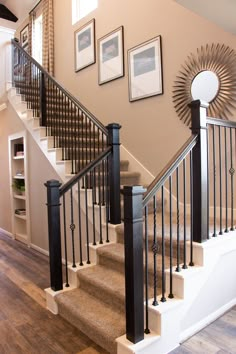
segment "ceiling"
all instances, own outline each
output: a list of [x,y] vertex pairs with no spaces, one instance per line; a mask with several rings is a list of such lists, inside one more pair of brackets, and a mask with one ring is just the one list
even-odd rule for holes
[[31,9],[37,4],[39,0],[0,0],[0,4],[2,4],[6,6],[18,19],[19,20],[15,23],[6,20],[2,20],[0,21],[4,21],[4,25],[13,29],[16,29],[27,17]]
[[232,34],[236,35],[236,0],[179,0],[175,0],[176,2],[185,7],[215,23],[222,28],[227,31],[232,33]]
[[[236,34],[236,22],[235,18],[236,10],[236,0],[207,0],[207,6],[206,4],[206,0],[175,0],[176,2],[185,7],[215,23],[227,31]],[[39,0],[0,0],[0,3],[4,5],[19,19],[15,24],[9,21],[6,21],[8,26],[14,29],[18,27],[25,19],[28,15],[29,11],[37,4]]]

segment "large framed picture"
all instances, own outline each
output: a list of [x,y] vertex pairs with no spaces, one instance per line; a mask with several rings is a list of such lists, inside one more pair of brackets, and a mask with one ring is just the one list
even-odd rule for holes
[[22,30],[20,33],[20,41],[22,46],[24,47],[28,45],[29,33],[29,25],[26,25]]
[[129,81],[129,100],[133,101],[157,95],[163,94],[162,59],[161,36],[158,36],[148,41],[128,50]]
[[99,81],[98,79],[100,85],[124,76],[124,32],[123,25],[117,29],[111,32],[98,40],[98,52],[99,74]]
[[74,36],[75,44],[75,71],[77,72],[92,64],[94,64],[96,59],[95,54],[95,19],[92,19],[92,20],[76,31],[75,32]]

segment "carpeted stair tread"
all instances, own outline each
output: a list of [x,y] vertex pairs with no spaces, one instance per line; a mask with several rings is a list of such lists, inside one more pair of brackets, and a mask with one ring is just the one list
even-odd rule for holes
[[[124,258],[125,260],[124,251],[124,245],[119,243],[116,243],[107,245],[98,249],[99,264],[103,266],[120,272],[124,275]],[[148,268],[150,276],[152,276],[154,267],[154,259],[152,250],[149,244],[148,259]],[[162,266],[162,257],[158,254],[156,259],[157,265],[157,273],[160,278]],[[170,257],[166,254],[165,261],[165,269],[168,269],[170,264]],[[176,260],[173,256],[172,261],[174,267],[176,264]]]
[[124,277],[121,273],[100,265],[96,265],[91,267],[83,269],[78,272],[78,276],[80,288],[86,290],[89,294],[98,297],[102,301],[106,302],[108,305],[118,307],[124,311],[125,297],[125,281]]
[[116,344],[115,339],[125,333],[125,318],[124,313],[115,308],[110,307],[106,304],[81,289],[76,289],[56,295],[56,300],[58,304],[59,314],[85,334],[89,336],[92,340],[112,354],[116,353]]

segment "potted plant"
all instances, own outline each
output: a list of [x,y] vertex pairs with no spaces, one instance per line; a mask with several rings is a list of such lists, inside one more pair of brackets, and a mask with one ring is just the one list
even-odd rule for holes
[[18,195],[24,195],[25,193],[25,184],[24,179],[13,179],[13,182],[12,186],[15,191]]

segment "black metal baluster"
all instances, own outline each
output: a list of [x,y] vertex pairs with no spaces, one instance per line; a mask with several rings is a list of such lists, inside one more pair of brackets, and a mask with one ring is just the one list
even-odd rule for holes
[[87,192],[88,194],[87,185],[87,181],[86,177],[82,179],[84,180],[85,197],[85,208],[86,224],[86,231],[87,253],[87,264],[88,264],[92,263],[90,261],[89,242],[89,235],[88,218],[88,199]]
[[[95,199],[96,191],[93,187],[92,190],[92,206],[93,222],[93,244],[95,247],[96,243],[96,237],[95,222],[96,222],[95,219]],[[93,175],[94,177],[92,178],[96,178],[96,166],[93,171]]]
[[180,272],[181,271],[180,264],[180,238],[179,227],[180,219],[179,221],[180,216],[179,207],[179,169],[177,166],[176,171],[176,189],[177,197],[176,201],[177,205],[177,263],[176,272]]
[[105,167],[106,175],[106,204],[105,202],[106,208],[106,241],[107,243],[110,242],[109,239],[109,230],[108,226],[109,218],[109,211],[110,207],[109,202],[109,169],[108,162],[109,160],[107,156],[106,163],[106,169]]
[[162,186],[161,189],[162,208],[162,296],[160,301],[163,302],[167,301],[166,300],[165,295],[166,290],[165,273],[165,215],[164,196],[164,186]]
[[82,236],[81,219],[81,199],[80,186],[80,182],[79,180],[77,185],[78,187],[78,222],[79,240],[79,244],[80,262],[79,266],[83,266],[83,258],[82,241]]
[[190,259],[189,266],[194,266],[193,257],[193,164],[192,151],[190,151],[190,215],[191,213],[190,218]]
[[66,276],[66,285],[64,286],[69,287],[68,276],[68,263],[67,246],[67,240],[66,223],[66,213],[65,198],[65,194],[63,194],[63,213],[64,229],[64,240],[65,256],[65,260]]
[[173,255],[173,248],[172,231],[172,176],[170,176],[169,179],[169,207],[170,215],[169,213],[170,221],[169,219],[170,231],[170,289],[168,297],[170,298],[174,298],[173,291],[173,271],[172,267],[173,267],[172,261]]
[[153,198],[153,234],[154,232],[152,249],[153,253],[154,272],[153,274],[154,294],[154,299],[152,304],[155,306],[159,305],[158,304],[157,297],[157,255],[158,251],[157,238],[157,230],[156,226],[157,222],[156,217],[157,210],[156,195]]
[[214,210],[214,228],[213,237],[217,236],[216,229],[216,164],[215,147],[215,127],[213,124],[213,131],[212,129],[213,138],[212,136],[213,142],[213,192]]
[[74,222],[74,218],[73,201],[73,192],[71,187],[70,192],[70,196],[71,212],[71,221],[70,226],[72,242],[72,263],[73,261],[72,267],[74,268],[76,267],[75,258],[75,251],[74,234],[75,226]]
[[[105,171],[104,160],[102,163],[102,204],[105,205]],[[104,133],[102,133],[102,152],[104,149]]]
[[228,227],[228,170],[227,153],[227,134],[226,127],[224,127],[225,145],[225,219],[226,217],[225,224],[225,232],[227,233],[229,232]]
[[101,181],[101,166],[99,163],[98,170],[98,187],[99,209],[99,218],[100,234],[100,239],[99,243],[102,244],[103,244],[102,226],[102,198]]
[[183,264],[182,268],[185,269],[187,269],[186,254],[186,161],[184,158],[183,163],[183,194],[184,212],[184,241],[183,258]]
[[60,137],[60,146],[62,150],[62,159],[63,161],[66,160],[66,155],[64,146],[62,142],[63,140],[63,133],[64,133],[66,128],[65,117],[65,110],[64,97],[64,93],[62,93],[62,99],[63,103],[62,112],[62,121],[63,131]]
[[207,239],[211,238],[210,237],[209,228],[209,223],[210,205],[210,183],[209,162],[209,158],[210,154],[209,147],[209,136],[210,132],[209,125],[206,125],[207,129],[206,139],[207,157],[207,177],[208,175],[207,182],[207,221],[206,219],[207,225]]
[[235,170],[233,166],[233,154],[232,137],[232,128],[230,128],[230,156],[231,166],[229,172],[230,172],[231,180],[231,226],[230,230],[233,231],[235,230],[233,220],[234,218],[234,178]]
[[148,303],[149,296],[148,293],[148,286],[149,282],[148,267],[148,206],[146,206],[145,209],[145,321],[146,324],[144,332],[147,334],[150,333],[149,326],[149,322]]
[[220,205],[220,229],[219,234],[221,235],[223,234],[222,223],[222,163],[221,140],[221,128],[219,125],[218,129],[219,137],[219,187]]
[[[94,140],[93,155],[94,160],[96,156],[95,150],[96,152],[96,141],[95,136],[96,138],[96,133],[98,133],[98,128],[95,127],[95,124],[93,124]],[[93,187],[95,191],[95,198],[94,203],[97,204],[97,199],[96,190],[97,192],[96,175],[95,178],[93,180]],[[99,135],[97,135],[97,139],[99,139]]]

